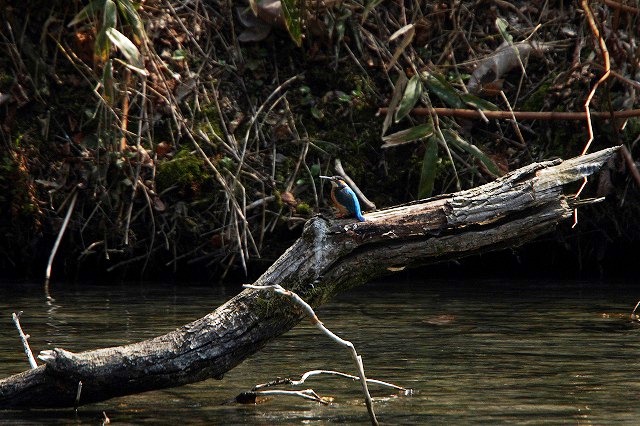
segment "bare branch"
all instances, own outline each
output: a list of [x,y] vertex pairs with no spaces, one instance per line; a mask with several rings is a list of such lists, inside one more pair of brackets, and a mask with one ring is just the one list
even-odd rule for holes
[[341,338],[324,326],[324,325],[317,317],[312,307],[294,292],[285,289],[278,284],[265,286],[259,286],[246,284],[242,287],[260,290],[271,290],[277,293],[291,298],[297,305],[301,306],[307,315],[311,320],[313,325],[332,340],[338,344],[348,349],[357,367],[361,384],[365,398],[366,405],[373,425],[377,425],[378,423],[373,407],[373,403],[369,392],[363,364],[361,356],[357,354],[355,347],[351,342]]
[[32,369],[37,368],[37,364],[34,357],[29,345],[28,341],[29,335],[24,334],[20,324],[19,319],[23,311],[18,312],[18,314],[12,312],[12,317],[17,329],[24,348],[24,351],[28,359],[30,365]]
[[[411,114],[417,116],[429,116],[433,115],[471,119],[501,119],[534,120],[583,121],[588,120],[586,112],[566,112],[546,111],[542,112],[532,111],[497,111],[450,108],[421,108],[412,109]],[[633,109],[631,110],[615,111],[611,112],[591,111],[589,116],[601,119],[620,119],[640,116],[640,109]],[[387,114],[389,108],[380,108],[377,114],[382,115]]]

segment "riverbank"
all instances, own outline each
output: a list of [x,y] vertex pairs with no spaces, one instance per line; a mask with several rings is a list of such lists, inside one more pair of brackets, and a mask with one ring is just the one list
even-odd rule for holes
[[[205,3],[107,1],[99,9],[61,0],[13,5],[0,11],[3,23],[0,62],[0,120],[4,149],[0,156],[0,276],[42,278],[57,237],[62,236],[52,267],[54,277],[109,279],[205,278],[214,282],[239,281],[258,275],[299,236],[303,222],[317,213],[332,214],[319,175],[335,173],[335,159],[340,159],[345,171],[379,208],[483,184],[506,172],[541,159],[576,156],[586,147],[589,136],[586,121],[486,121],[434,115],[420,118],[407,113],[413,106],[510,111],[581,111],[603,72],[604,55],[588,17],[601,29],[614,75],[596,89],[589,106],[596,112],[638,109],[638,13],[609,4],[594,3],[588,11],[581,3],[559,6],[526,2],[497,3],[464,1],[450,4],[328,2],[282,11],[275,1],[256,6],[257,18],[246,5],[214,1]],[[607,196],[607,202],[581,211],[576,229],[564,225],[546,242],[513,252],[526,264],[543,265],[548,261],[564,270],[593,274],[624,272],[638,243],[638,190],[627,174],[629,165],[619,162],[586,187],[583,197]],[[640,119],[594,120],[592,150],[624,143],[637,159]],[[379,108],[395,104],[393,116],[376,115]],[[499,258],[486,268],[499,270],[504,261]]]

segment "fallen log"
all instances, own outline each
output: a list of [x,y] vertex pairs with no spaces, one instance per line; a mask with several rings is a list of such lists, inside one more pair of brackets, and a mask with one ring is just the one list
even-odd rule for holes
[[[563,193],[565,185],[595,173],[618,151],[617,147],[563,161],[557,160],[531,164],[480,187],[380,210],[366,215],[366,221],[332,220],[319,216],[308,221],[300,238],[253,284],[258,285],[277,284],[294,291],[314,307],[324,303],[337,293],[399,269],[459,258],[473,254],[518,245],[553,230],[559,222],[571,216],[575,206],[583,202]],[[247,289],[204,317],[162,336],[128,345],[74,353],[58,348],[40,353],[45,365],[0,380],[0,409],[23,408],[70,407],[151,390],[178,386],[211,378],[221,379],[225,373],[262,348],[267,342],[289,330],[305,315],[287,299],[274,293]]]

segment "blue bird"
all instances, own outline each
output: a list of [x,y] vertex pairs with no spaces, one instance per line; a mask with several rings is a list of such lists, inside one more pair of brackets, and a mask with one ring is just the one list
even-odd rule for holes
[[341,216],[354,216],[361,222],[366,221],[362,214],[360,204],[356,195],[343,179],[339,176],[335,176],[331,177],[327,176],[321,176],[319,177],[330,181],[332,186],[331,193],[331,198],[333,203],[338,210]]

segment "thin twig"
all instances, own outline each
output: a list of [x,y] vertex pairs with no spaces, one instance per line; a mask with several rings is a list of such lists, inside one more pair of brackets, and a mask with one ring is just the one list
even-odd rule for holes
[[[585,187],[588,182],[588,180],[586,176],[582,179],[582,183],[578,190],[574,196],[577,199]],[[578,223],[577,207],[576,209],[575,207],[573,212],[574,220],[574,221],[572,225],[572,229],[576,227]]]
[[19,311],[18,313],[12,313],[13,322],[18,330],[20,338],[22,342],[25,354],[27,357],[31,368],[33,369],[37,368],[37,364],[34,357],[28,342],[30,335],[26,335],[23,331],[20,324],[19,319],[23,311]]
[[121,126],[122,136],[120,142],[119,151],[123,153],[127,146],[126,135],[128,131],[129,111],[130,100],[129,97],[128,87],[130,83],[131,75],[131,70],[125,67],[123,82],[122,81],[123,86],[122,115]]
[[448,157],[454,174],[456,186],[456,190],[459,191],[461,190],[461,183],[460,179],[455,163],[453,159],[452,152],[442,132],[440,125],[440,119],[438,115],[434,114],[432,118],[434,130],[438,137],[438,142],[443,146]]
[[[590,108],[591,101],[597,89],[611,74],[610,61],[609,53],[605,42],[598,29],[591,9],[587,0],[581,0],[581,5],[584,11],[590,28],[594,36],[598,41],[602,54],[605,72],[595,84],[592,88],[584,104],[587,127],[589,137],[581,154],[585,156],[594,138]],[[588,181],[585,175],[582,185],[575,195],[575,198],[578,198]],[[574,209],[574,221],[572,228],[576,227],[578,223],[577,209]]]
[[[240,206],[232,188],[228,184],[216,166],[214,165],[193,136],[189,129],[185,129],[187,137],[191,140],[207,166],[213,171],[217,182],[223,187],[226,195],[227,195],[235,213],[239,218],[243,226],[248,228],[249,224],[244,213],[245,210]],[[245,244],[251,243],[252,248],[258,253],[258,249],[252,234],[249,231],[247,234],[248,240]],[[240,246],[238,249],[242,252],[244,247]]]
[[631,154],[625,145],[622,145],[620,152],[625,162],[627,168],[634,180],[639,190],[640,188],[640,173],[633,159]]
[[263,102],[255,113],[251,118],[249,123],[247,127],[247,130],[243,139],[241,152],[240,155],[240,161],[238,165],[238,171],[236,175],[236,180],[242,167],[246,153],[248,141],[251,131],[255,124],[259,116],[265,108],[275,96],[279,94],[282,90],[297,80],[303,78],[303,74],[298,74],[288,79],[280,85],[274,89],[264,102]]
[[54,259],[60,243],[68,224],[72,213],[74,209],[78,194],[77,187],[73,190],[75,191],[69,206],[64,220],[53,247],[47,264],[45,276],[45,291],[47,295],[47,299],[51,299],[48,293],[49,287],[49,282],[51,274],[52,264]]
[[608,6],[617,9],[627,12],[635,14],[639,14],[640,12],[640,8],[635,7],[623,4],[618,1],[610,0],[599,0],[601,1]]
[[[299,380],[285,379],[279,379],[275,381],[257,385],[252,390],[256,391],[263,388],[285,384],[293,386],[298,386],[304,384],[306,380],[310,377],[323,374],[337,376],[353,380],[360,380],[360,377],[338,371],[328,370],[311,370],[303,374]],[[367,382],[371,384],[375,384],[395,389],[401,391],[406,394],[411,394],[413,390],[387,382],[375,379],[367,378]]]
[[312,389],[306,389],[298,391],[290,390],[278,390],[256,391],[251,391],[256,395],[261,395],[263,396],[274,395],[297,396],[306,399],[314,401],[320,403],[324,405],[328,405],[329,401],[321,397]]
[[130,257],[107,268],[105,272],[111,272],[116,269],[125,265],[129,264],[134,263],[143,259],[147,259],[150,255],[159,250],[163,248],[162,246],[156,247],[151,248],[149,252],[134,257]]
[[154,210],[152,206],[152,202],[149,195],[149,190],[139,177],[138,179],[139,186],[144,190],[142,191],[147,203],[147,207],[149,211],[149,215],[151,220],[151,228],[149,249],[143,265],[141,271],[141,276],[143,276],[151,256],[152,250],[155,244],[156,230],[156,224],[155,219]]
[[77,391],[75,400],[74,405],[74,409],[77,413],[77,411],[80,401],[81,394],[82,392],[82,388],[83,386],[82,381],[78,381]]
[[637,320],[638,318],[639,317],[635,315],[636,311],[640,305],[640,301],[638,301],[633,310],[630,316],[631,319],[633,320]]
[[501,89],[500,94],[502,98],[505,102],[509,111],[513,118],[512,123],[513,128],[520,142],[526,147],[526,143],[523,136],[521,132],[516,118],[515,117],[514,112],[508,99],[504,92]]
[[[141,103],[140,114],[138,120],[138,129],[136,135],[136,148],[137,162],[135,176],[132,180],[132,191],[125,224],[124,235],[124,244],[126,247],[129,243],[129,233],[131,218],[134,202],[136,195],[139,181],[139,177],[143,161],[141,150],[142,131],[142,127],[145,114],[146,96],[146,79],[143,79],[142,84]],[[123,133],[123,137],[121,143],[121,151],[124,151],[126,147],[126,139]],[[125,115],[123,118],[123,126],[126,126],[126,122],[128,119]],[[128,94],[125,93],[126,102],[128,112]],[[126,82],[128,82],[130,75],[130,71],[126,76]],[[153,212],[151,212],[152,219],[153,221]],[[125,111],[123,107],[123,116]],[[125,91],[126,93],[126,84],[125,86]]]
[[[304,140],[304,145],[297,160],[293,170],[287,180],[285,187],[287,192],[289,192],[292,190],[293,186],[297,180],[297,176],[301,166],[303,163],[306,164],[306,157],[310,141],[307,137]],[[289,124],[294,138],[298,141],[303,141],[298,131],[294,120],[289,119]],[[288,102],[285,98],[285,106],[290,117],[293,116]]]
[[[483,117],[490,119],[510,119],[525,120],[542,120],[549,121],[553,120],[570,121],[583,121],[588,120],[587,115],[583,112],[566,112],[546,111],[542,112],[534,111],[497,111],[448,108],[421,108],[412,109],[411,114],[417,116],[429,116],[433,114],[443,117],[453,117],[469,119],[483,119]],[[607,112],[591,111],[589,116],[602,119],[619,119],[635,117],[640,117],[640,109]],[[378,115],[384,115],[388,113],[388,108],[384,107],[378,110]]]
[[584,11],[591,30],[598,42],[601,50],[603,59],[605,72],[595,84],[591,90],[584,104],[585,112],[586,113],[589,138],[582,152],[582,155],[586,154],[594,138],[591,120],[591,115],[589,108],[590,103],[598,87],[609,77],[611,72],[610,65],[610,59],[608,50],[605,41],[601,36],[596,24],[593,14],[587,0],[581,0],[581,5]]

